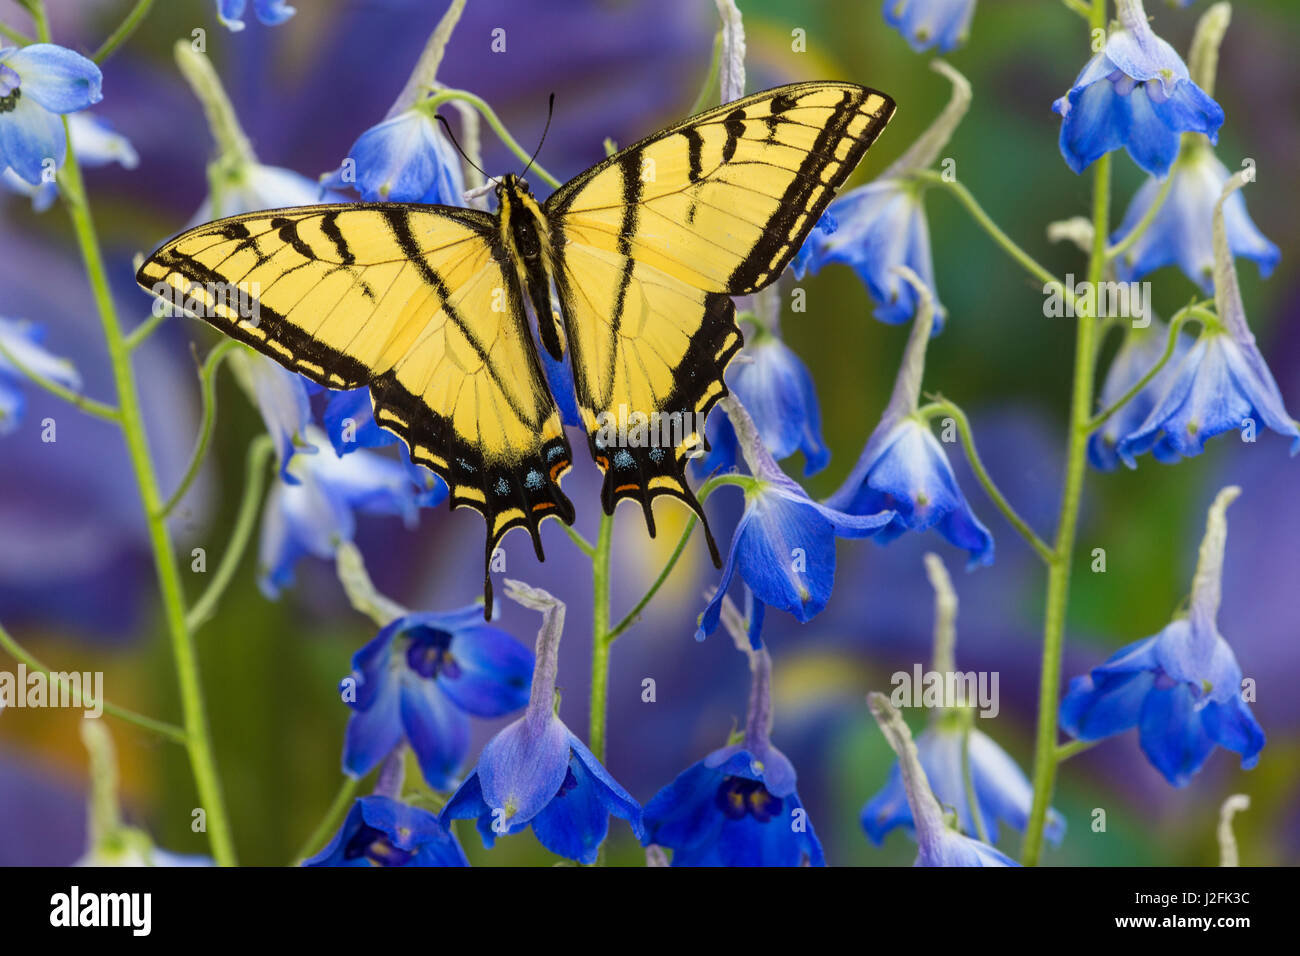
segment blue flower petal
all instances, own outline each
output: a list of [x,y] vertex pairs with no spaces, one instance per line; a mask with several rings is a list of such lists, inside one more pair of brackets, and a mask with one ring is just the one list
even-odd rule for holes
[[452,789],[455,776],[461,767],[469,750],[469,719],[449,698],[437,680],[426,679],[408,671],[402,675],[400,690],[400,704],[401,722],[405,735],[417,757],[424,778],[434,790],[445,791]]
[[13,110],[7,113],[0,113],[0,166],[8,165],[22,179],[31,185],[41,185],[46,161],[50,160],[57,166],[62,164],[67,149],[64,128],[58,116],[45,110],[32,99],[20,96]]
[[1186,684],[1180,683],[1166,689],[1157,687],[1151,690],[1144,702],[1139,725],[1141,748],[1150,761],[1175,788],[1185,786],[1204,763],[1214,746],[1214,741],[1206,732],[1197,714],[1194,696]]
[[21,97],[19,101],[29,100],[50,112],[63,114],[85,109],[102,100],[102,75],[99,67],[86,57],[60,46],[47,43],[34,43],[8,54],[2,62],[21,77]]
[[534,653],[505,632],[481,624],[481,610],[475,605],[475,611],[480,619],[478,625],[455,632],[450,647],[451,656],[456,665],[454,675],[445,670],[439,674],[438,682],[447,694],[459,707],[476,716],[488,718],[501,716],[525,706],[528,701],[534,664]]

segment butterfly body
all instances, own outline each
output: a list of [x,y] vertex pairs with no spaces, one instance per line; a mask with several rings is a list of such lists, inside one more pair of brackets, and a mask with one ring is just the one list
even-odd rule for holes
[[[704,418],[726,391],[722,373],[742,345],[731,296],[751,294],[774,282],[894,111],[888,96],[851,83],[801,83],[758,93],[698,115],[636,143],[568,182],[541,203],[518,176],[503,176],[496,189],[499,212],[393,203],[337,204],[249,213],[200,226],[169,241],[143,264],[136,279],[148,289],[198,296],[201,319],[330,389],[369,386],[376,421],[404,439],[413,458],[448,482],[451,506],[478,509],[487,521],[486,560],[509,529],[527,526],[541,559],[540,522],[551,515],[572,524],[575,509],[559,485],[573,458],[527,317],[531,307],[542,349],[568,365],[590,454],[605,476],[600,499],[607,514],[625,497],[639,502],[653,536],[653,498],[675,496],[699,514],[715,564],[720,561],[702,509],[685,479],[686,462],[704,449]],[[236,313],[206,291],[222,283],[253,287],[258,308],[254,319]],[[485,570],[485,596],[491,609],[491,581]]]

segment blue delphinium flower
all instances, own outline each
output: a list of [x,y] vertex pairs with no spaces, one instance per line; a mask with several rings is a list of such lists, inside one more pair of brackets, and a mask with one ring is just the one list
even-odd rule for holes
[[[286,0],[252,0],[254,13],[259,22],[268,26],[274,26],[285,22],[295,14],[295,8],[288,6]],[[246,27],[242,19],[249,0],[217,0],[218,18],[223,25],[233,32],[241,31]]]
[[312,421],[308,381],[259,353],[237,348],[230,360],[234,372],[255,402],[262,417],[268,433],[273,439],[278,458],[280,479],[294,485],[299,480],[290,469],[297,453],[316,454],[318,449],[304,437]]
[[[78,112],[68,116],[68,130],[77,159],[82,167],[102,166],[115,162],[127,169],[134,169],[138,164],[138,155],[126,137],[114,131],[106,121],[87,113]],[[30,184],[9,167],[0,171],[0,184],[15,193],[29,197],[34,211],[38,213],[45,212],[58,196],[57,180],[44,181],[37,185]]]
[[[1147,418],[1170,379],[1178,363],[1191,346],[1191,338],[1179,333],[1170,360],[1141,390],[1113,414],[1090,436],[1087,451],[1089,460],[1094,467],[1103,471],[1111,471],[1118,467],[1120,460],[1116,448],[1121,439],[1135,431]],[[1098,397],[1098,409],[1108,409],[1142,379],[1161,358],[1167,346],[1169,326],[1154,318],[1147,327],[1130,329],[1111,364]]]
[[1213,226],[1215,261],[1216,315],[1199,312],[1204,327],[1198,339],[1173,369],[1157,401],[1143,422],[1119,441],[1115,452],[1130,467],[1136,467],[1135,456],[1150,450],[1162,463],[1199,455],[1209,437],[1241,429],[1246,440],[1255,441],[1255,432],[1261,425],[1292,439],[1291,455],[1300,451],[1300,425],[1286,412],[1280,392],[1248,326],[1226,230],[1224,208],[1228,199],[1249,180],[1243,172],[1231,177],[1214,211]]
[[23,388],[27,382],[26,377],[7,356],[11,356],[25,370],[36,373],[66,388],[79,390],[81,386],[80,376],[71,362],[52,354],[43,347],[44,329],[30,323],[0,317],[0,414],[0,436],[12,433],[20,425],[26,404]]
[[1062,729],[1083,741],[1101,740],[1137,726],[1143,753],[1171,784],[1181,788],[1200,770],[1216,744],[1240,754],[1243,769],[1254,768],[1266,739],[1242,695],[1242,670],[1217,625],[1227,527],[1225,510],[1241,491],[1233,485],[1221,490],[1210,508],[1192,590],[1188,616],[1173,621],[1158,634],[1121,649],[1087,675],[1073,678],[1059,709]]
[[1164,177],[1178,153],[1181,132],[1203,133],[1215,143],[1225,116],[1221,107],[1191,79],[1188,68],[1176,51],[1152,31],[1140,0],[1116,0],[1120,27],[1109,34],[1104,50],[1096,54],[1082,70],[1067,94],[1056,100],[1052,107],[1063,119],[1060,135],[1060,149],[1070,168],[1078,174],[1103,155],[1123,146],[1141,168],[1153,175]]
[[812,500],[798,484],[784,474],[765,448],[755,426],[743,407],[730,396],[722,400],[753,477],[745,492],[746,507],[736,528],[716,593],[701,615],[696,637],[701,640],[718,627],[723,599],[737,570],[758,603],[784,609],[804,623],[824,609],[833,585],[836,558],[835,539],[871,536],[895,517],[890,511],[867,515],[846,514]]
[[415,753],[426,781],[434,790],[451,791],[469,748],[470,715],[486,718],[500,717],[526,705],[534,661],[533,654],[507,633],[483,622],[482,607],[474,605],[449,613],[409,613],[392,621],[352,657],[353,675],[341,688],[353,712],[346,731],[343,759],[344,772],[357,777],[366,775],[405,738]]
[[[968,725],[974,718],[975,701],[944,700],[932,710],[930,724],[915,740],[916,749],[929,784],[941,805],[955,812],[957,827],[971,837],[980,835],[981,826],[990,843],[998,842],[1000,820],[1023,832],[1029,820],[1033,794],[1029,781],[1013,759],[990,737]],[[955,673],[957,596],[943,562],[936,554],[925,554],[926,570],[935,592],[935,622],[930,672],[943,676]],[[861,825],[872,842],[879,846],[890,831],[900,825],[913,833],[913,819],[899,763],[895,763],[884,788],[869,800],[861,812]],[[1056,844],[1063,837],[1066,824],[1058,812],[1050,810],[1045,835]],[[969,764],[970,788],[966,786],[965,765]],[[970,803],[969,792],[975,795],[975,807]]]
[[[829,461],[830,453],[821,434],[821,414],[811,374],[797,355],[774,334],[760,328],[728,371],[728,387],[752,418],[765,448],[779,461],[799,451],[803,452],[805,476],[820,471]],[[730,471],[736,467],[740,452],[734,428],[725,414],[719,412],[710,416],[706,426],[706,434],[710,448],[708,454],[696,461],[695,466],[702,475]]]
[[933,313],[933,302],[918,276],[906,270],[903,274],[922,300],[902,359],[891,400],[855,466],[841,487],[826,500],[829,506],[851,514],[873,514],[884,511],[894,512],[890,523],[875,536],[878,543],[886,544],[907,531],[923,531],[933,528],[955,546],[969,551],[971,566],[992,564],[995,544],[989,531],[973,514],[957,482],[941,445],[931,432],[929,424],[918,416],[918,402]]
[[88,108],[102,99],[102,78],[99,68],[90,60],[68,49],[50,43],[36,43],[21,48],[0,46],[0,170],[10,166],[20,178],[33,185],[42,184],[47,160],[52,160],[55,166],[62,165],[66,152],[66,137],[60,115]]
[[975,9],[975,0],[884,0],[884,18],[889,25],[899,30],[914,51],[919,53],[937,47],[939,52],[948,53],[966,41]]
[[423,109],[414,106],[388,118],[363,133],[352,146],[343,164],[335,171],[322,179],[322,186],[338,190],[354,187],[365,201],[412,202],[463,206],[465,186],[458,155],[436,121]]
[[474,770],[442,810],[442,820],[474,818],[485,846],[491,848],[497,836],[516,833],[531,826],[537,839],[550,851],[585,864],[594,863],[607,834],[611,815],[627,820],[638,838],[643,836],[640,807],[556,715],[554,698],[559,645],[564,619],[564,605],[547,593],[507,579],[507,594],[514,600],[543,613],[544,619],[537,639],[536,662],[530,699],[526,713],[495,736],[485,747]]
[[417,502],[422,507],[434,507],[447,497],[448,492],[444,481],[429,469],[411,460],[408,447],[396,434],[382,427],[374,420],[372,403],[369,391],[366,387],[348,390],[330,390],[311,385],[308,390],[317,389],[329,395],[320,419],[335,451],[340,457],[363,448],[377,448],[396,445],[403,463],[416,487],[421,490]]
[[259,585],[265,596],[274,599],[293,582],[296,562],[309,554],[326,560],[334,557],[340,542],[351,541],[355,528],[355,513],[399,515],[410,525],[415,523],[421,495],[401,463],[364,450],[341,458],[329,449],[326,437],[311,425],[304,434],[307,442],[318,449],[317,454],[295,455],[290,465],[290,476],[297,482],[277,481],[268,496],[263,513],[259,554]]
[[839,196],[828,209],[836,228],[813,230],[794,261],[796,277],[819,271],[826,264],[837,262],[853,267],[875,303],[875,318],[894,325],[904,323],[916,313],[921,299],[911,283],[901,280],[898,267],[907,267],[920,277],[935,304],[937,332],[942,326],[944,314],[935,285],[930,239],[924,208],[925,185],[913,175],[930,167],[942,152],[969,107],[971,92],[967,79],[947,64],[937,60],[932,66],[951,81],[954,93],[942,113],[901,157],[872,182]]
[[[1203,139],[1197,136],[1173,165],[1167,184],[1151,178],[1137,192],[1112,240],[1119,243],[1140,224],[1165,187],[1169,190],[1163,203],[1138,239],[1115,262],[1117,277],[1121,282],[1135,281],[1163,267],[1175,264],[1208,295],[1214,292],[1213,212],[1230,174]],[[1263,278],[1269,276],[1281,258],[1280,250],[1260,232],[1249,215],[1243,195],[1233,193],[1224,206],[1225,223],[1231,254],[1255,261]]]
[[884,694],[874,692],[868,695],[869,708],[897,756],[903,787],[909,807],[918,844],[918,854],[914,865],[932,867],[995,867],[1020,865],[995,848],[950,828],[945,820],[942,810],[931,789],[909,729],[899,713]]
[[347,867],[367,866],[466,867],[470,864],[455,838],[430,811],[404,804],[387,796],[375,794],[360,798],[354,803],[338,833],[318,854],[303,862],[303,866]]
[[684,771],[652,798],[643,811],[645,834],[641,842],[673,850],[671,866],[825,866],[824,852],[796,792],[796,773],[790,761],[772,745],[771,660],[765,648],[751,649],[744,624],[729,627],[739,648],[748,653],[753,678],[745,730],[742,740],[715,751]]

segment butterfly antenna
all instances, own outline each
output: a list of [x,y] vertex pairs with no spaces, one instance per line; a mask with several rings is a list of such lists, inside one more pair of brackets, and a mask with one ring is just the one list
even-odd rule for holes
[[447,119],[440,114],[435,114],[435,118],[441,123],[449,138],[458,153],[464,158],[467,163],[484,176],[485,180],[492,182],[500,182],[497,178],[488,174],[476,163],[468,155],[460,145],[455,136]]
[[552,91],[549,97],[547,119],[539,143],[528,164],[520,175],[520,179],[524,178],[538,156],[543,145],[552,119],[555,95]]

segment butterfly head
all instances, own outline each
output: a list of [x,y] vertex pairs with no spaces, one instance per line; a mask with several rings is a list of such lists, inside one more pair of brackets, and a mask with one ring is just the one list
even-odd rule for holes
[[514,174],[505,174],[499,180],[495,190],[499,202],[505,192],[517,196],[527,196],[531,195],[530,187],[526,180]]

